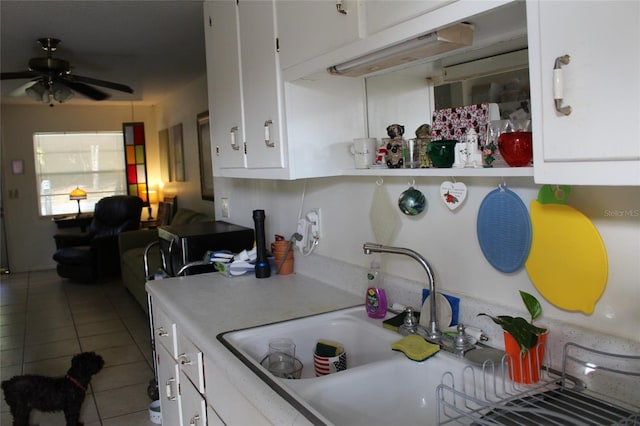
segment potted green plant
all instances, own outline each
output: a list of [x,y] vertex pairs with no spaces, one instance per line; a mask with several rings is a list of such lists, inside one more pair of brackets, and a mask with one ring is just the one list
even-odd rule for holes
[[539,370],[544,358],[544,347],[548,330],[534,325],[533,322],[541,316],[542,310],[540,303],[534,296],[523,291],[518,291],[530,315],[530,320],[520,317],[515,317],[504,315],[495,317],[485,313],[479,313],[478,316],[487,316],[503,328],[505,341],[505,350],[508,355],[507,360],[509,362],[511,378],[519,383],[536,383],[539,379]]

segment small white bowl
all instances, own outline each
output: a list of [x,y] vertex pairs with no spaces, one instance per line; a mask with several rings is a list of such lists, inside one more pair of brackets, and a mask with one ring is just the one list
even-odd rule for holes
[[149,417],[151,422],[155,424],[162,424],[162,418],[160,402],[159,400],[155,400],[150,404],[149,409]]

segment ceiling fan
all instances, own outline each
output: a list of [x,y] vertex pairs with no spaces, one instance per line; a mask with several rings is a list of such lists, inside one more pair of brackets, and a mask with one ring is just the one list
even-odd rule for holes
[[53,54],[61,40],[54,38],[39,38],[38,42],[47,53],[47,57],[38,57],[30,59],[28,63],[29,70],[23,71],[1,73],[1,80],[18,79],[32,79],[33,84],[28,83],[25,92],[31,97],[37,101],[48,103],[53,107],[53,99],[61,103],[73,97],[74,91],[94,100],[99,101],[109,98],[110,95],[94,87],[98,86],[133,94],[133,89],[126,85],[77,75],[71,73],[71,66],[69,62],[63,59],[53,58]]

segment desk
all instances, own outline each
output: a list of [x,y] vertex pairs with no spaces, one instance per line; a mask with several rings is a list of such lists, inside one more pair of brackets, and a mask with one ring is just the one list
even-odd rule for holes
[[158,224],[156,219],[151,219],[153,220],[146,219],[148,220],[141,220],[140,223],[140,229],[156,229]]
[[91,222],[93,218],[93,215],[89,213],[90,214],[79,214],[60,216],[54,216],[52,219],[58,228],[59,229],[80,227],[81,232],[86,232],[87,227]]

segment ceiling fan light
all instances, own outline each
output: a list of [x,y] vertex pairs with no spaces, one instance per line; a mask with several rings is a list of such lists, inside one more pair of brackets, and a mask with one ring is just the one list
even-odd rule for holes
[[46,87],[42,81],[38,81],[31,86],[26,89],[25,91],[30,97],[36,101],[41,102],[45,102],[45,103],[49,101],[49,94],[48,87]]
[[57,82],[52,85],[51,92],[52,90],[53,94],[54,99],[60,103],[62,103],[73,97],[74,93],[66,86]]

